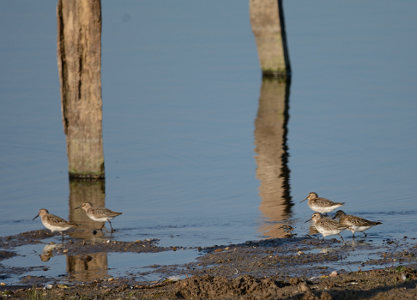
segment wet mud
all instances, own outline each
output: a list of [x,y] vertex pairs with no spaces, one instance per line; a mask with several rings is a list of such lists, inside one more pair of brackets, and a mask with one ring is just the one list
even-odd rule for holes
[[[180,265],[155,265],[150,272],[158,275],[159,281],[138,281],[140,273],[118,278],[106,277],[81,282],[70,278],[55,278],[24,276],[25,268],[7,268],[1,264],[1,260],[12,257],[16,246],[32,243],[40,243],[44,238],[52,236],[47,232],[42,230],[24,233],[14,236],[0,238],[0,279],[11,273],[22,274],[19,284],[14,286],[0,285],[0,299],[66,299],[70,298],[101,299],[129,298],[134,299],[417,299],[417,248],[416,239],[407,237],[397,240],[385,240],[382,246],[375,247],[371,240],[354,240],[343,242],[336,239],[321,240],[309,237],[299,238],[272,239],[220,246],[190,248],[196,250],[200,255],[195,261]],[[71,255],[93,255],[90,253],[133,252],[152,253],[166,251],[181,251],[187,249],[179,247],[158,247],[158,240],[124,242],[108,239],[85,240],[69,239],[62,244],[49,243],[42,255],[46,256]],[[357,250],[368,251],[369,257],[352,258],[349,254]]]

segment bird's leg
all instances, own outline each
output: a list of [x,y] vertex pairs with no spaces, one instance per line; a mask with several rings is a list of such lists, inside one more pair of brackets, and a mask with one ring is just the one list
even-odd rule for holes
[[352,239],[355,239],[354,232],[352,232]]
[[111,233],[115,232],[114,231],[114,229],[112,227],[111,221],[110,220],[106,220],[109,222],[111,229]]
[[62,231],[61,230],[61,236],[63,242],[64,240],[64,235]]
[[340,233],[337,235],[339,235],[343,242],[344,242],[344,240]]
[[364,237],[367,237],[367,235],[363,230],[362,232],[364,235]]

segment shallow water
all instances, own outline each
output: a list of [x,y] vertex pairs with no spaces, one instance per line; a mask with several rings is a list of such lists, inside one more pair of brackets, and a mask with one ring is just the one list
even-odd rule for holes
[[[250,28],[247,3],[241,1],[195,4],[190,1],[171,3],[126,1],[123,6],[103,0],[103,62],[102,75],[106,180],[105,195],[96,194],[110,208],[124,213],[114,220],[115,239],[130,240],[158,238],[163,246],[206,246],[241,242],[284,235],[281,224],[294,226],[293,234],[302,235],[308,234],[308,224],[303,224],[312,214],[305,203],[298,203],[311,191],[333,200],[346,202],[344,211],[385,223],[368,231],[373,243],[380,244],[387,238],[415,237],[417,210],[415,191],[417,175],[417,101],[417,79],[416,3],[383,1],[353,2],[285,2],[284,6],[293,78],[289,87],[269,82],[262,83],[254,40]],[[0,54],[0,96],[2,103],[0,114],[0,200],[3,205],[0,215],[0,236],[41,228],[39,220],[31,221],[41,206],[56,214],[68,219],[74,206],[70,195],[78,190],[68,184],[65,138],[61,124],[59,86],[56,62],[56,32],[55,3],[20,4],[0,3]],[[56,274],[65,273],[62,264],[56,263]],[[113,264],[114,272],[121,274]]]
[[[2,267],[9,270],[5,278],[1,278],[2,282],[9,284],[15,284],[19,282],[24,282],[25,278],[46,277],[41,283],[50,282],[72,282],[89,281],[99,279],[115,277],[127,277],[141,281],[152,281],[170,277],[165,274],[159,273],[156,269],[162,265],[180,265],[185,264],[196,259],[199,255],[198,251],[194,249],[190,249],[174,251],[167,251],[156,253],[121,253],[115,252],[111,253],[99,252],[82,255],[60,255],[54,256],[42,255],[47,253],[46,248],[50,247],[50,244],[37,244],[35,245],[27,245],[16,248],[19,255],[2,261]],[[62,244],[55,244],[54,247],[62,247]]]

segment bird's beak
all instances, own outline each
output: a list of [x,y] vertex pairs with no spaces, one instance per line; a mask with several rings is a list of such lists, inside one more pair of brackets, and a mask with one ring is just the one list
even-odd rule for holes
[[32,220],[32,221],[36,219],[38,216],[39,218],[39,212]]
[[306,198],[299,202],[301,203],[307,200],[308,198],[307,196]]
[[77,207],[73,208],[75,209],[80,209],[82,207],[79,206]]
[[306,223],[312,220],[312,218],[311,218],[307,220],[304,222]]

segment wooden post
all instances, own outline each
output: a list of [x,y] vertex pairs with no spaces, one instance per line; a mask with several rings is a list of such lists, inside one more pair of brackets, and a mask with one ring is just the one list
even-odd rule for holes
[[259,104],[257,116],[255,122],[255,147],[257,168],[256,175],[260,181],[259,194],[261,198],[261,202],[259,208],[268,223],[261,226],[260,231],[266,236],[272,238],[282,238],[288,235],[283,223],[290,216],[292,203],[290,193],[287,142],[288,103],[289,95],[289,83],[283,82],[276,79],[263,79],[260,93]]
[[286,81],[290,80],[291,73],[285,27],[285,23],[282,2],[284,0],[249,0],[250,20],[252,28],[256,41],[259,59],[262,71],[264,77],[271,77]]
[[66,135],[69,172],[70,178],[78,178],[93,179],[104,178],[104,161],[102,135],[102,106],[101,83],[101,5],[100,0],[58,0],[57,11],[57,55],[60,84],[62,117],[64,129]]

